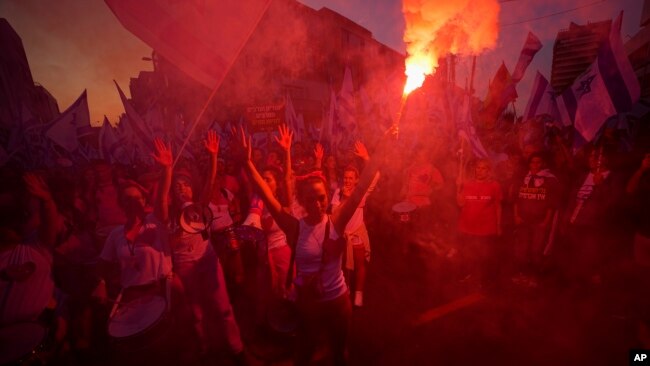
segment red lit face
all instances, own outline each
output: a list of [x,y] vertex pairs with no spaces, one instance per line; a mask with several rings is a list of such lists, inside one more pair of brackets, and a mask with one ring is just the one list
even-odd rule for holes
[[180,177],[174,180],[173,191],[176,198],[178,200],[181,202],[188,202],[192,201],[193,197],[193,192],[191,184],[186,177]]
[[122,193],[120,204],[128,218],[129,217],[133,217],[142,213],[144,210],[146,202],[144,197],[139,189],[135,187],[125,187]]
[[483,161],[481,161],[477,163],[475,170],[475,175],[476,179],[480,181],[485,180],[489,177],[490,167],[488,163]]
[[277,189],[277,184],[276,180],[274,176],[271,172],[267,171],[262,172],[262,177],[269,187],[274,195],[276,195]]
[[358,183],[359,179],[357,175],[354,171],[345,171],[343,177],[343,185],[342,189],[344,195],[349,196],[354,189]]
[[329,202],[326,189],[323,182],[315,182],[305,186],[301,190],[300,201],[307,214],[308,217],[315,220],[320,219],[326,212]]
[[544,163],[542,159],[538,157],[533,157],[535,158],[532,158],[529,164],[529,168],[531,173],[535,174],[539,172],[543,167]]

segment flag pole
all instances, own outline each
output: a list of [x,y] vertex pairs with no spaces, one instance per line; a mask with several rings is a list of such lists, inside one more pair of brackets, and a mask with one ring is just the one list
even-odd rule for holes
[[173,170],[189,141],[199,121],[203,116],[214,97],[217,91],[228,73],[234,62],[239,56],[253,33],[257,28],[261,20],[267,12],[270,5],[271,1],[267,1],[264,11],[263,10],[246,38],[246,41],[241,44],[234,57],[228,66],[227,71],[223,73],[217,81],[209,96],[193,123],[187,137],[185,138],[181,147],[172,165],[172,170]]

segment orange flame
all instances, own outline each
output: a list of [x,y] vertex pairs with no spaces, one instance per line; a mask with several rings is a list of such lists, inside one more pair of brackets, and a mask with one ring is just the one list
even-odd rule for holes
[[495,46],[498,35],[498,25],[499,3],[495,0],[403,0],[403,11],[406,23],[404,39],[407,45],[408,56],[405,62],[405,72],[407,80],[404,90],[404,96],[422,85],[427,74],[431,75],[438,64],[438,58],[451,53],[461,55],[475,55],[485,50]]

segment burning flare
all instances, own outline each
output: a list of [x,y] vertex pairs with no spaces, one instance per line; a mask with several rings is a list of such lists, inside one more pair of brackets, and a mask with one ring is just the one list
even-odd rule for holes
[[404,40],[407,45],[408,56],[405,62],[405,72],[407,79],[404,89],[404,96],[421,86],[426,76],[433,73],[434,68],[438,66],[438,58],[450,53],[464,56],[477,54],[495,46],[498,34],[498,25],[499,3],[495,0],[403,0],[403,9],[406,25]]

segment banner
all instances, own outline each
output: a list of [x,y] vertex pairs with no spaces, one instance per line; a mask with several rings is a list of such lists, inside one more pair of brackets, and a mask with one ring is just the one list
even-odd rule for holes
[[249,130],[250,133],[269,132],[273,132],[277,131],[279,126],[285,123],[285,105],[265,105],[261,106],[256,106],[246,107],[245,112]]

